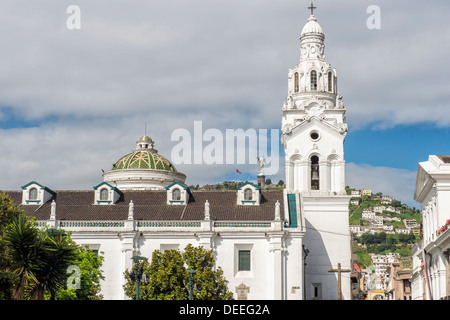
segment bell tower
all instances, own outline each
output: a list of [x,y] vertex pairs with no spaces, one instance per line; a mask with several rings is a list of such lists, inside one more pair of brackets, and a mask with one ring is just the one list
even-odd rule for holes
[[324,34],[314,15],[312,13],[300,35],[300,62],[288,71],[288,96],[283,105],[282,130],[282,142],[285,153],[286,179],[286,186],[289,191],[310,192],[325,194],[345,194],[345,166],[343,145],[347,130],[347,126],[345,118],[345,109],[342,98],[337,89],[337,71],[325,61],[324,48]]
[[[285,202],[288,209],[296,207],[300,219],[305,218],[306,230],[303,240],[304,249],[309,253],[304,259],[305,267],[303,283],[305,287],[305,299],[337,299],[338,283],[336,275],[327,271],[336,268],[339,262],[344,269],[350,268],[351,258],[351,242],[348,218],[348,205],[350,198],[345,191],[345,175],[344,142],[347,132],[345,114],[346,110],[342,98],[337,89],[337,71],[325,60],[324,45],[325,35],[314,14],[315,7],[311,4],[311,14],[303,28],[300,37],[300,55],[298,64],[288,71],[288,94],[282,108],[282,134],[281,139],[285,153],[285,171],[286,177]],[[349,274],[342,274],[342,299],[351,299]],[[290,218],[286,225],[290,228],[291,218]],[[288,218],[293,216],[289,210]]]

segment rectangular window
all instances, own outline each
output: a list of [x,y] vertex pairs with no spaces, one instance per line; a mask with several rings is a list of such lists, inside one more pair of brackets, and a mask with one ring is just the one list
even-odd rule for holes
[[320,283],[312,283],[312,300],[322,300],[322,284]]
[[250,271],[250,250],[239,250],[238,255],[238,271]]

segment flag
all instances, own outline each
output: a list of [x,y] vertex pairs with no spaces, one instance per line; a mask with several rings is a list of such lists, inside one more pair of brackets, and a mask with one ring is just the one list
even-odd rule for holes
[[236,168],[236,172],[240,174],[242,173],[237,169]]

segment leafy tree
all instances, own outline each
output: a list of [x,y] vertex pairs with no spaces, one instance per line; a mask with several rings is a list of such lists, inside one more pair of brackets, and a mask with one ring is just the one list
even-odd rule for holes
[[[141,299],[146,300],[184,300],[188,298],[188,293],[185,285],[187,277],[186,271],[181,253],[177,250],[168,250],[163,253],[157,249],[152,255],[152,262],[149,266],[147,261],[143,261],[144,267],[144,271],[148,276],[148,285],[141,286]],[[132,285],[132,297],[134,298],[136,294],[134,285]]]
[[[100,288],[99,280],[103,278],[99,269],[102,263],[102,258],[79,246],[60,230],[52,229],[39,229],[35,220],[24,215],[21,211],[6,194],[0,192],[0,299],[56,299],[57,295],[59,299],[66,299],[70,296],[76,299],[97,299]],[[66,271],[70,265],[78,265],[81,270],[81,289],[68,294],[66,280],[70,276]]]
[[15,205],[13,201],[7,194],[0,192],[0,300],[4,300],[11,299],[13,292],[14,284],[18,280],[17,275],[12,272],[11,268],[12,260],[8,256],[6,252],[6,244],[4,240],[4,235],[7,229],[7,226],[10,225],[14,218],[22,214],[22,212],[19,207]]
[[232,293],[228,291],[227,283],[223,275],[223,270],[219,266],[215,272],[214,269],[214,263],[213,250],[207,250],[202,247],[195,247],[190,244],[185,248],[183,255],[184,260],[187,265],[188,270],[191,269],[197,271],[194,275],[194,283],[196,283],[196,290],[193,291],[194,299],[203,300],[228,300],[232,298]]
[[415,241],[415,235],[411,233],[407,234],[399,234],[398,238],[401,243],[414,243]]
[[[28,299],[35,300],[52,299],[99,299],[97,295],[100,288],[99,280],[103,278],[99,269],[103,258],[95,257],[95,254],[79,246],[66,234],[62,231],[54,229],[48,229],[40,230],[32,219],[22,215],[11,223],[5,235],[5,241],[8,255],[13,262],[11,266],[18,278],[14,289],[12,298],[17,300]],[[72,265],[76,265],[81,269],[81,289],[74,292],[67,289],[68,269]]]
[[391,203],[392,208],[393,207],[397,207],[395,208],[399,207],[402,207],[402,203],[401,202],[397,200],[393,200]]
[[[193,298],[199,300],[211,300],[232,299],[232,293],[227,290],[226,281],[223,276],[223,272],[220,267],[214,270],[214,264],[213,251],[204,249],[203,247],[195,247],[189,244],[183,253],[178,250],[167,250],[164,253],[158,250],[153,251],[151,264],[147,261],[139,262],[142,266],[144,272],[147,276],[147,283],[141,283],[140,290],[140,298],[143,300],[185,300],[189,298],[189,275],[188,270],[195,270],[194,281],[196,285],[193,291]],[[135,299],[136,291],[136,286],[130,277],[130,271],[126,270],[125,275],[127,281],[124,287],[126,294],[133,299]]]
[[104,279],[101,269],[104,260],[103,256],[97,254],[93,251],[89,250],[85,247],[80,246],[76,254],[76,258],[72,261],[72,264],[78,266],[80,269],[80,288],[68,288],[67,281],[64,287],[56,292],[56,300],[100,300],[104,297],[100,293],[101,286],[99,281]]
[[38,247],[37,258],[40,263],[36,265],[33,271],[36,282],[30,287],[30,298],[34,300],[43,300],[47,291],[51,300],[54,300],[57,290],[63,288],[68,276],[67,271],[68,267],[73,264],[77,254],[78,246],[65,234],[61,231],[54,229],[48,229],[40,233],[40,239],[37,240],[42,243]]
[[6,250],[11,261],[13,261],[12,267],[19,280],[16,284],[13,291],[13,299],[17,300],[21,300],[24,298],[25,290],[32,281],[38,283],[34,271],[39,265],[41,261],[39,254],[42,248],[42,243],[39,238],[39,230],[34,225],[26,216],[20,215],[10,223],[3,240],[4,240],[6,246]]
[[23,213],[18,206],[16,206],[11,198],[6,194],[2,192],[0,192],[0,227],[1,227],[0,231],[0,235],[3,236],[4,232],[4,228],[12,222],[12,220]]
[[364,233],[361,237],[361,243],[366,244],[381,244],[386,242],[387,240],[387,238],[386,233],[382,232],[373,234],[368,233]]
[[59,231],[54,229],[42,231],[38,229],[35,222],[31,219],[21,214],[10,224],[4,238],[7,253],[13,262],[12,267],[19,280],[15,286],[13,295],[13,299],[20,300],[26,297],[35,300],[42,300],[46,291],[50,294],[50,298],[54,300],[56,291],[62,286],[67,277],[66,270],[74,258],[77,249],[77,245]]

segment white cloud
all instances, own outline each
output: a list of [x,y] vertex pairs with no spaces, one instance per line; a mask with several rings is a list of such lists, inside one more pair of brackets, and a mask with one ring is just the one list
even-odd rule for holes
[[[279,124],[281,106],[286,94],[287,71],[299,61],[298,36],[308,14],[306,8],[294,1],[279,3],[262,0],[208,2],[204,1],[129,1],[125,3],[106,1],[79,1],[82,17],[82,30],[67,30],[65,24],[67,3],[9,1],[0,12],[0,37],[8,45],[1,49],[0,58],[7,62],[0,67],[0,106],[10,106],[24,119],[37,119],[51,115],[77,117],[127,116],[131,113],[166,110],[165,117],[171,117],[171,113],[216,113],[228,109],[236,115],[258,112],[258,119],[250,118],[251,123],[270,127]],[[430,121],[443,125],[450,125],[450,114],[447,110],[449,79],[444,71],[450,51],[450,26],[446,23],[448,3],[436,0],[429,11],[405,1],[379,1],[382,20],[381,30],[368,30],[366,24],[368,3],[350,0],[343,3],[323,1],[315,12],[326,33],[326,60],[338,69],[340,90],[348,108],[348,119],[354,127],[382,121],[386,125],[406,124]]]
[[[176,115],[169,120],[150,112],[122,119],[116,118],[54,122],[38,127],[0,130],[0,143],[1,147],[0,158],[0,190],[14,190],[33,180],[56,190],[67,189],[88,189],[102,181],[101,170],[108,171],[119,158],[133,150],[139,137],[144,134],[146,121],[148,126],[146,132],[155,142],[155,147],[160,154],[171,160],[172,150],[180,141],[171,141],[171,133],[180,128],[186,129],[192,136],[192,149],[195,137],[193,121],[198,120],[195,116]],[[257,166],[255,158],[250,161],[249,156],[258,152],[250,153],[248,141],[244,150],[238,150],[245,155],[245,164],[237,163],[237,150],[234,151],[236,161],[229,165],[226,164],[225,130],[218,130],[224,137],[223,164],[207,165],[203,156],[200,164],[175,164],[176,168],[187,175],[187,184],[210,184],[225,180],[243,179],[256,180]],[[202,135],[208,129],[220,124],[220,120],[207,117],[202,122]],[[269,177],[273,179],[283,179],[283,166],[279,165],[275,175]],[[202,144],[201,153],[211,142],[205,140]],[[257,130],[257,142],[261,148],[260,136]],[[262,143],[269,149],[271,141],[267,141]],[[242,171],[243,175],[236,175],[236,169]],[[272,159],[265,152],[266,160]],[[277,135],[274,143],[280,143]],[[238,149],[238,143],[234,141],[234,147]],[[267,130],[268,139],[272,131]],[[248,127],[240,127],[245,131]],[[239,129],[232,126],[229,129]],[[277,164],[279,159],[275,157]]]

